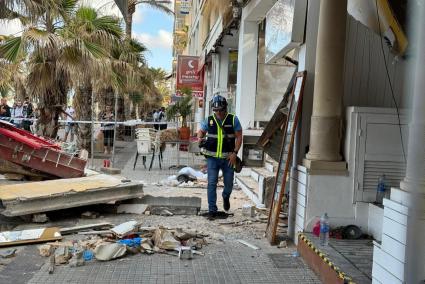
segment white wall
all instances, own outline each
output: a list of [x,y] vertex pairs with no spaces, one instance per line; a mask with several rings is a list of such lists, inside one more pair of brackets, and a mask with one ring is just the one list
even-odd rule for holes
[[381,39],[377,34],[350,16],[348,16],[347,21],[346,49],[345,54],[344,98],[343,99],[344,106],[381,107],[395,107],[390,85],[390,80],[393,88],[395,100],[400,108],[407,104],[403,99],[405,91],[405,73],[407,65],[406,61],[391,54],[384,40],[383,46],[390,79],[388,78],[385,67],[384,56],[382,52]]
[[310,175],[308,177],[307,200],[307,205],[305,221],[305,227],[307,231],[311,231],[315,221],[317,219],[326,212],[328,213],[331,226],[339,226],[353,224],[355,223],[355,207],[352,201],[353,199],[353,194],[352,179],[347,176],[321,175]]

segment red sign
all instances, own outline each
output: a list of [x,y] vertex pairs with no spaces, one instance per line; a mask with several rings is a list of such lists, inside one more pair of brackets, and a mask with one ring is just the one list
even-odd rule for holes
[[182,96],[180,90],[184,88],[190,88],[192,91],[192,96],[197,97],[203,97],[203,92],[204,94],[203,87],[203,75],[204,77],[203,71],[199,72],[198,73],[199,57],[195,56],[191,56],[179,55],[177,61],[177,75],[176,90],[177,88],[176,96]]

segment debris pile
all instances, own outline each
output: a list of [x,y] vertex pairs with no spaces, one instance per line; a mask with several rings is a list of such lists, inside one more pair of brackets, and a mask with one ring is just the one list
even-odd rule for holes
[[119,258],[129,254],[135,254],[142,253],[147,254],[162,253],[178,257],[191,259],[195,255],[205,255],[199,250],[209,243],[204,239],[209,236],[195,231],[191,231],[161,227],[143,227],[138,221],[132,220],[106,230],[83,232],[71,231],[80,235],[87,235],[84,239],[79,240],[50,242],[39,246],[38,248],[40,256],[50,257],[50,262],[49,273],[53,273],[55,266],[68,264],[71,267],[84,265],[85,262],[95,259],[98,261],[107,261]]

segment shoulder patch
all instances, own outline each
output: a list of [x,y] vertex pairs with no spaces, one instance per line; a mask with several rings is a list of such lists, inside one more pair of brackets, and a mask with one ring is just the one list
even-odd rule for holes
[[213,126],[214,123],[212,119],[211,119],[209,123],[211,127],[212,126]]

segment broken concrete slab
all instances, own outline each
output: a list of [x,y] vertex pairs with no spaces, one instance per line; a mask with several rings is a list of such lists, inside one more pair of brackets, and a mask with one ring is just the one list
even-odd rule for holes
[[34,214],[32,217],[32,222],[37,223],[45,223],[49,221],[49,220],[46,214],[42,213],[44,214]]
[[149,208],[150,214],[159,215],[163,214],[164,210],[168,210],[170,212],[175,215],[196,215],[199,213],[201,206],[201,197],[165,197],[146,195],[137,201],[143,204],[148,204]]
[[13,184],[2,186],[0,193],[0,200],[2,204],[0,210],[0,214],[7,216],[18,216],[30,214],[46,212],[56,210],[83,206],[88,205],[106,203],[135,198],[143,196],[143,183],[134,181],[130,182],[122,182],[122,177],[103,174],[97,174],[89,176],[78,178],[53,180],[27,183],[23,184]]
[[101,172],[111,175],[117,175],[121,174],[121,169],[108,167],[102,167],[100,168]]
[[122,204],[117,207],[117,213],[140,214],[144,214],[149,205],[145,204]]

